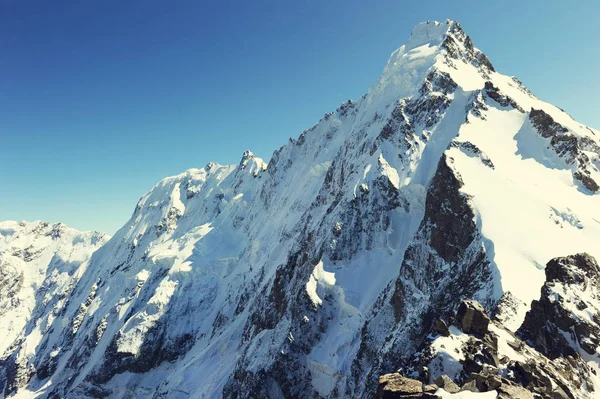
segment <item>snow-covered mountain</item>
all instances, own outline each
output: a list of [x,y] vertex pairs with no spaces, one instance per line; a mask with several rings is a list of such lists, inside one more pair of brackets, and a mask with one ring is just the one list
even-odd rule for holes
[[[555,289],[540,300],[540,289],[548,286],[546,265],[551,259],[583,253],[600,260],[600,194],[600,132],[582,125],[560,109],[538,99],[515,78],[500,74],[455,21],[422,23],[415,27],[406,43],[392,54],[379,81],[359,101],[348,101],[275,152],[267,164],[247,150],[238,165],[224,166],[214,163],[163,180],[140,199],[130,220],[87,260],[103,236],[71,239],[72,257],[56,255],[62,260],[37,267],[23,303],[0,361],[0,382],[6,397],[210,398],[215,397],[373,397],[379,375],[402,368],[431,381],[456,369],[456,362],[424,374],[414,370],[442,352],[430,333],[440,319],[451,319],[464,298],[477,299],[493,316],[499,341],[516,333],[532,345],[527,349],[549,361],[561,361],[528,326],[541,325],[527,315],[531,302],[546,303],[564,297]],[[588,305],[576,315],[590,323],[561,324],[562,344],[575,346],[569,329],[576,325],[599,325],[597,293],[579,279],[576,286],[565,288],[567,303],[581,297]],[[579,345],[567,354],[581,356],[588,374],[598,373],[598,340],[572,333]],[[8,262],[1,256],[0,301],[11,301],[15,278],[28,265]],[[0,238],[9,243],[17,230],[27,241],[37,233],[2,224]],[[585,390],[568,383],[574,398],[588,398],[597,383],[591,376]],[[496,367],[509,377],[514,369]],[[9,318],[1,313],[2,331]],[[427,350],[430,359],[417,356]]]
[[[109,236],[96,232],[81,233],[60,223],[52,224],[41,222],[30,223],[0,222],[0,353],[9,354],[18,349],[19,355],[14,360],[23,362],[23,366],[13,378],[28,380],[28,373],[33,370],[27,363],[27,359],[35,354],[43,337],[50,329],[56,318],[60,319],[62,310],[67,306],[70,293],[89,264],[89,260],[93,252],[109,240]],[[3,369],[4,374],[8,369]]]

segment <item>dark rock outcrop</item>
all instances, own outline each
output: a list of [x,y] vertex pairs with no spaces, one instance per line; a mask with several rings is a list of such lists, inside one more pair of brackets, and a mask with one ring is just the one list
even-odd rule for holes
[[460,391],[460,387],[449,377],[447,375],[443,375],[435,379],[435,384],[442,388],[446,391],[450,393],[455,393]]
[[450,332],[446,322],[440,319],[439,318],[434,327],[435,332],[440,335],[446,337],[450,336]]
[[377,396],[380,399],[412,398],[424,398],[423,384],[420,381],[411,379],[404,377],[397,373],[383,375],[379,379],[379,386]]
[[[451,167],[452,160],[443,155],[439,162],[437,171],[427,193],[424,218],[414,241],[406,251],[400,278],[396,280],[396,289],[392,298],[396,318],[400,319],[406,311],[406,305],[401,298],[406,290],[405,285],[409,282],[417,288],[430,294],[431,308],[440,315],[453,313],[463,297],[472,297],[490,278],[491,273],[486,255],[481,243],[482,238],[475,224],[473,211],[469,203],[469,197],[459,191],[464,183]],[[445,271],[445,265],[449,265],[450,269]],[[430,292],[432,285],[437,288]]]
[[471,300],[465,300],[459,306],[456,318],[459,325],[464,332],[483,337],[488,330],[488,327],[490,320],[484,308],[478,302]]
[[[600,343],[600,314],[594,303],[590,303],[590,298],[600,298],[600,268],[595,259],[586,253],[553,259],[546,265],[546,282],[542,288],[540,299],[532,302],[531,308],[518,332],[520,336],[545,355],[553,359],[558,357],[573,356],[579,352],[578,347],[588,354],[594,355]],[[571,336],[571,343],[566,339]]]
[[[566,399],[593,398],[595,393],[591,375],[593,371],[578,352],[578,344],[584,351],[586,344],[594,343],[598,335],[576,335],[581,332],[592,333],[596,325],[585,324],[558,304],[569,303],[588,311],[595,306],[591,303],[585,303],[556,299],[556,289],[562,292],[577,291],[585,287],[596,290],[600,274],[600,268],[593,258],[585,253],[568,257],[554,259],[548,263],[546,273],[549,281],[543,291],[542,301],[535,301],[517,335],[504,327],[499,320],[490,320],[482,306],[473,300],[466,300],[462,302],[453,321],[466,335],[457,335],[453,327],[448,328],[449,336],[437,333],[439,322],[434,327],[431,334],[417,354],[401,369],[401,374],[414,376],[424,383],[432,381],[449,392],[468,391],[479,392],[498,391],[498,398],[519,398]],[[453,366],[446,370],[448,356],[455,358],[459,354],[460,372]],[[573,339],[569,342],[563,337],[571,333]],[[564,327],[569,326],[567,330],[559,330],[556,323]],[[545,292],[549,287],[555,290],[550,294]],[[530,346],[519,338],[528,339]],[[451,371],[452,378],[443,373]],[[459,342],[459,347],[449,352]],[[547,298],[555,298],[553,302]]]
[[534,399],[533,393],[522,387],[518,385],[510,383],[505,383],[496,388],[498,394],[497,399]]
[[517,104],[515,100],[508,96],[500,92],[498,88],[493,85],[491,81],[486,81],[484,87],[486,93],[488,97],[492,99],[500,105],[504,107],[511,107],[516,109],[525,114],[525,110]]
[[568,129],[557,122],[548,114],[542,110],[532,109],[529,114],[529,118],[533,126],[542,137],[550,139],[549,148],[552,148],[557,155],[565,160],[566,164],[575,166],[575,170],[573,170],[573,177],[583,185],[588,190],[592,192],[597,192],[600,188],[598,184],[591,176],[590,170],[595,168],[587,154],[583,151],[590,151],[600,157],[600,149],[588,138],[577,136],[571,133]]
[[484,153],[474,144],[468,141],[459,141],[453,140],[450,145],[451,147],[460,149],[464,153],[471,157],[479,158],[484,165],[492,169],[496,168],[493,163],[489,157]]

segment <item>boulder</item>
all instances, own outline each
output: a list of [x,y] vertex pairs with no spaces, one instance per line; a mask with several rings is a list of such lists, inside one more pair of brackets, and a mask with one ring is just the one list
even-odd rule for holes
[[460,391],[459,387],[451,378],[446,375],[443,375],[435,379],[435,384],[442,388],[449,393],[456,393]]
[[438,390],[438,386],[435,384],[429,384],[423,386],[423,392],[428,394],[432,394],[433,395]]
[[534,399],[533,393],[526,389],[520,386],[510,383],[504,383],[496,389],[498,393],[497,399]]
[[443,320],[439,319],[438,319],[434,327],[435,332],[440,335],[444,337],[446,337],[450,336],[450,331],[447,325]]
[[[485,392],[493,390],[497,388],[502,385],[502,379],[497,375],[481,373],[471,373],[469,380],[466,382],[473,382],[477,388],[479,392]],[[464,385],[462,391],[465,387]]]
[[488,327],[490,320],[483,306],[476,301],[472,300],[464,300],[459,306],[456,317],[456,320],[463,332],[477,336],[483,337],[488,330]]
[[404,377],[398,373],[393,373],[389,374],[386,374],[379,377],[379,386],[377,396],[380,399],[412,398],[423,398],[423,384],[419,381]]
[[476,381],[467,381],[460,389],[460,391],[466,391],[475,392],[479,392],[479,390],[477,387]]

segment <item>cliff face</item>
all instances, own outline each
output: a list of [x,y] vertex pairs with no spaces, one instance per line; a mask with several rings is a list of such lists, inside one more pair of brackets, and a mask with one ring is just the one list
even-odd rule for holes
[[[347,102],[274,153],[268,164],[246,151],[238,165],[224,166],[215,163],[163,180],[139,201],[130,220],[77,271],[60,307],[34,345],[24,345],[35,332],[26,327],[2,357],[0,381],[6,395],[34,393],[47,397],[371,397],[377,388],[378,375],[398,369],[421,349],[437,319],[453,316],[463,298],[475,298],[511,332],[517,330],[545,281],[544,266],[551,258],[583,252],[599,257],[600,222],[594,218],[600,202],[591,182],[600,181],[600,133],[579,124],[563,111],[534,97],[518,80],[499,74],[455,21],[423,23],[415,27],[407,43],[393,53],[379,81],[362,99]],[[598,367],[595,358],[588,359],[590,369]]]

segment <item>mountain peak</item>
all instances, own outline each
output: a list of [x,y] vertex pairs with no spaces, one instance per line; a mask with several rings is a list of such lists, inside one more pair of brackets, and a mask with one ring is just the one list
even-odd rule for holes
[[414,27],[408,40],[405,46],[407,50],[418,47],[424,44],[430,43],[432,45],[440,45],[449,34],[456,34],[460,32],[464,33],[461,26],[458,22],[449,19],[444,22],[434,21],[421,22]]
[[370,90],[371,98],[369,102],[375,101],[384,104],[395,98],[409,97],[415,94],[433,67],[446,72],[458,80],[462,77],[469,76],[471,80],[476,80],[478,86],[490,78],[490,73],[495,70],[485,54],[474,46],[470,37],[464,32],[459,22],[448,20],[444,22],[432,21],[419,23],[413,29],[406,43],[393,52],[390,56],[378,83]]
[[242,157],[240,163],[240,167],[243,168],[247,163],[250,159],[254,158],[254,155],[252,151],[246,150],[242,155]]

